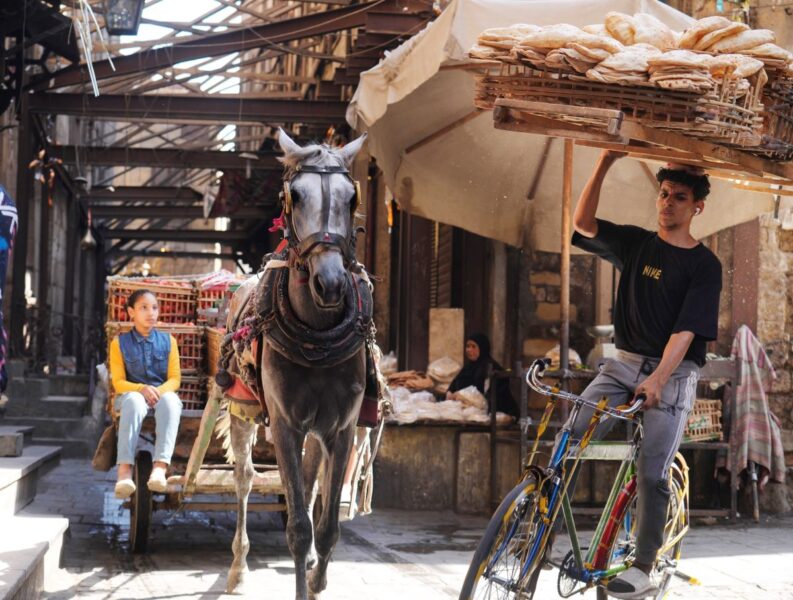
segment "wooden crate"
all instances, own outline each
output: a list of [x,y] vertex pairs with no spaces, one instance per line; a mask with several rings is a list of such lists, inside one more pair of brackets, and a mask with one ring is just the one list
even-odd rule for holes
[[152,292],[157,299],[159,307],[159,320],[164,323],[176,323],[185,324],[194,323],[196,318],[196,291],[192,283],[188,281],[154,279],[148,278],[128,278],[114,277],[108,279],[107,321],[129,321],[126,307],[127,299],[135,290],[146,289]]
[[[504,65],[476,78],[475,106],[481,109],[492,109],[497,98],[532,101],[591,109],[620,110],[625,116],[654,128],[675,132],[705,140],[743,147],[753,147],[760,144],[763,120],[761,115],[762,105],[759,99],[761,88],[760,81],[755,81],[749,91],[739,88],[735,81],[727,79],[718,83],[713,90],[705,94],[687,91],[668,90],[652,86],[627,86],[603,83],[564,73],[543,71],[524,66]],[[600,122],[580,113],[566,117],[573,125],[600,127]],[[537,115],[560,119],[559,115]]]
[[758,148],[753,151],[773,159],[787,161],[793,159],[793,78],[783,73],[776,73],[772,72],[771,79],[764,89],[762,98],[763,108],[762,116],[763,120],[762,139]]
[[[205,328],[201,326],[191,325],[169,324],[157,324],[158,330],[171,335],[176,339],[180,356],[180,368],[183,375],[198,375],[206,372],[206,357]],[[108,322],[106,326],[108,349],[113,338],[123,333],[129,332],[134,325],[130,322]]]
[[717,399],[716,400],[704,399],[696,399],[692,410],[689,415],[683,438],[683,442],[717,441],[721,441],[723,438],[721,419],[722,411],[722,401]]
[[214,376],[217,372],[217,366],[220,355],[220,351],[223,340],[226,334],[226,330],[224,329],[207,327],[206,331],[207,349],[207,371],[210,376]]

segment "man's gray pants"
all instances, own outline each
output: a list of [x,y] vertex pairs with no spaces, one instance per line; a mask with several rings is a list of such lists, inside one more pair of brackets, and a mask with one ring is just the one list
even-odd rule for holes
[[[670,494],[668,479],[669,468],[679,447],[688,416],[693,406],[700,369],[693,361],[685,360],[679,365],[663,388],[660,403],[655,407],[643,411],[644,436],[639,455],[637,469],[637,533],[636,562],[652,565],[662,544]],[[611,407],[627,404],[633,399],[634,391],[658,365],[661,360],[619,350],[617,358],[607,361],[600,372],[581,395],[594,403],[607,396]],[[594,410],[584,406],[572,426],[572,440],[579,440],[586,430]],[[599,439],[606,435],[616,422],[615,418],[608,418],[597,426],[593,438]],[[568,489],[571,498],[574,490]]]

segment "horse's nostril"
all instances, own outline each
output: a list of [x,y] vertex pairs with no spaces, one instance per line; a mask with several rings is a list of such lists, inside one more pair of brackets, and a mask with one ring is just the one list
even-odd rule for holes
[[321,276],[318,274],[314,276],[313,280],[315,292],[320,295],[324,295],[324,287]]

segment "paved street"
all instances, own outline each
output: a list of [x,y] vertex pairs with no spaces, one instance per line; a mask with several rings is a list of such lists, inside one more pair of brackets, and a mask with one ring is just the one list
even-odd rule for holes
[[[94,473],[88,461],[66,460],[40,482],[39,494],[31,508],[40,513],[56,513],[69,517],[71,523],[64,551],[64,571],[46,593],[47,598],[143,599],[203,599],[224,597],[225,573],[231,559],[230,546],[234,531],[233,513],[156,513],[150,553],[134,557],[127,551],[128,513],[112,495],[112,483],[116,473]],[[357,598],[426,600],[456,597],[471,555],[486,520],[447,513],[418,513],[375,509],[375,514],[344,525],[342,536],[329,570],[329,587],[322,600],[347,600]],[[793,597],[793,518],[767,520],[759,527],[745,525],[697,527],[687,536],[681,570],[703,581],[700,587],[676,581],[668,598],[788,600]],[[244,597],[275,599],[293,598],[293,568],[278,515],[252,513],[249,528],[252,549],[248,561],[252,571]],[[556,598],[556,571],[543,572],[536,598]],[[582,598],[595,598],[592,590]]]

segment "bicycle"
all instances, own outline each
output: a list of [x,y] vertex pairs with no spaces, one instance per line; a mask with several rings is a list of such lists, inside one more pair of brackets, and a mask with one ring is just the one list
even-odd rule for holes
[[[541,568],[550,562],[546,551],[553,527],[561,510],[572,547],[559,565],[557,588],[560,596],[566,598],[596,586],[598,600],[607,599],[605,584],[632,565],[635,548],[634,514],[636,497],[636,461],[643,436],[642,420],[638,417],[643,401],[640,395],[632,405],[610,408],[606,396],[596,403],[581,397],[541,383],[539,379],[550,361],[541,358],[533,363],[526,376],[527,383],[534,390],[549,397],[520,483],[508,493],[493,515],[475,552],[459,596],[460,600],[515,598],[525,600],[533,598]],[[621,460],[620,466],[613,486],[589,546],[583,548],[577,532],[567,491],[581,460]],[[663,598],[674,574],[694,584],[694,579],[677,571],[682,539],[688,530],[688,467],[679,452],[670,468],[669,484],[671,492],[663,544],[650,577],[658,591],[654,598]],[[554,452],[546,469],[536,465],[539,443],[559,398],[572,403],[571,417],[561,430]],[[635,423],[632,442],[596,442],[590,440],[602,418],[614,418]],[[570,425],[585,405],[595,410],[582,439],[577,443],[572,440]]]

